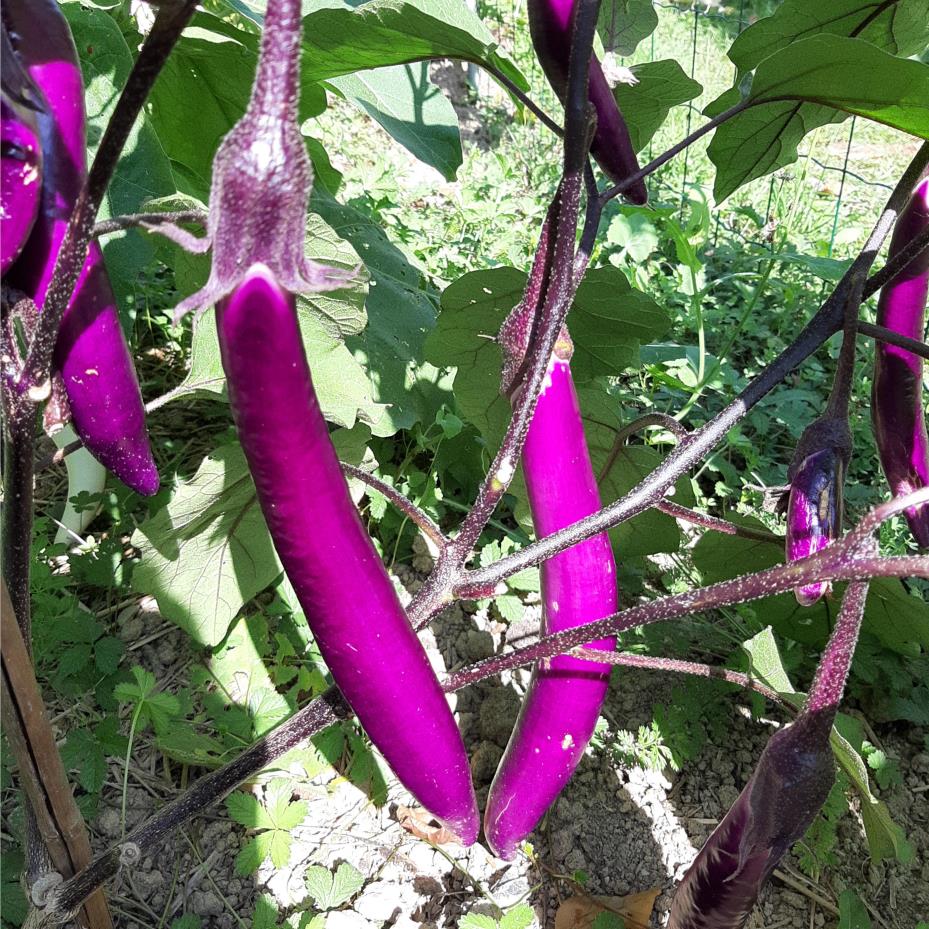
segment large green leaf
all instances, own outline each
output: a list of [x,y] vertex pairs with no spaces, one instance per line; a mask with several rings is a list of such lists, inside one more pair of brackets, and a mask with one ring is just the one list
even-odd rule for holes
[[[116,103],[121,88],[133,65],[133,55],[114,19],[104,10],[85,7],[76,2],[68,2],[63,8],[79,51],[84,79],[87,122],[88,158],[93,158]],[[143,115],[132,130],[102,204],[100,218],[138,211],[143,200],[173,194],[176,189],[169,162],[148,117]],[[103,244],[108,271],[119,303],[123,307],[134,290],[139,274],[155,255],[148,237],[134,231],[107,238]]]
[[644,292],[632,288],[624,274],[611,264],[590,271],[579,286],[569,318],[569,327],[575,347],[571,367],[575,381],[580,382],[602,375],[617,375],[638,364],[640,347],[661,337],[670,327],[670,319],[665,310]]
[[[203,460],[195,475],[188,481],[182,481],[173,489],[170,501],[136,529],[131,540],[142,556],[132,575],[133,590],[155,596],[162,614],[187,632],[196,642],[213,647],[222,641],[238,611],[250,599],[273,582],[282,571],[262,514],[244,454],[238,443],[223,446]],[[343,441],[349,434],[338,430],[332,435],[340,457],[358,465],[365,450],[356,441]]]
[[[899,580],[878,577],[871,582],[865,612],[863,628],[876,636],[886,647],[905,655],[919,654],[921,649],[929,649],[929,604],[907,594]],[[694,563],[707,585],[784,563],[783,551],[779,545],[707,531],[693,550]],[[752,604],[762,622],[772,626],[781,634],[800,642],[819,647],[824,643],[833,624],[839,601],[841,585],[833,598],[826,598],[811,607],[800,607],[791,591]],[[763,528],[756,520],[744,520],[747,525]]]
[[796,42],[767,59],[758,66],[748,99],[753,104],[788,100],[809,102],[832,107],[876,121],[922,138],[929,138],[929,66],[916,61],[900,59],[861,39],[827,35],[820,35]]
[[604,0],[600,8],[597,26],[597,31],[606,51],[614,51],[619,55],[625,57],[631,56],[640,42],[654,31],[658,24],[658,15],[651,0]]
[[410,257],[393,244],[381,227],[368,216],[338,202],[317,187],[314,191],[312,206],[339,236],[351,244],[366,266],[370,279],[365,308],[368,321],[364,331],[347,338],[346,345],[367,373],[368,386],[374,401],[382,406],[370,424],[374,435],[386,436],[421,421],[432,422],[438,409],[449,400],[447,378],[443,381],[438,370],[424,361],[423,341],[435,325],[435,305],[421,270]]
[[427,62],[420,62],[360,72],[331,79],[328,83],[375,120],[394,138],[420,160],[436,168],[446,180],[453,180],[463,159],[457,116],[450,102],[429,79]]
[[[718,169],[714,189],[717,203],[744,184],[796,160],[798,143],[812,128],[844,119],[843,113],[854,113],[922,138],[929,138],[929,65],[892,56],[864,40],[823,34],[795,42],[761,62],[757,69],[748,98],[751,107],[718,127],[707,152]],[[707,108],[708,115],[718,113],[721,106],[735,102],[732,89]]]
[[[510,59],[500,52],[496,42],[479,17],[461,0],[374,0],[364,3],[353,0],[303,0],[305,48],[310,70],[306,75],[312,79],[323,80],[358,71],[443,57],[464,59],[488,66],[503,73],[524,90],[529,90],[526,80]],[[224,0],[227,6],[258,24],[262,25],[266,0]]]
[[614,95],[623,113],[634,148],[638,153],[646,146],[663,123],[672,107],[688,102],[701,94],[702,87],[698,82],[687,76],[676,60],[668,59],[631,66],[630,70],[637,80],[635,84],[621,82],[614,87]]
[[821,34],[861,38],[890,53],[906,57],[920,51],[929,40],[929,0],[818,0],[814,3],[804,0],[784,0],[771,15],[752,24],[737,37],[727,54],[742,74],[754,69],[762,60],[802,39]]
[[526,274],[509,266],[465,274],[446,288],[442,296],[442,309],[435,329],[426,340],[425,353],[429,361],[438,366],[455,368],[454,393],[459,412],[484,436],[490,446],[495,449],[501,440],[511,414],[510,403],[500,392],[500,376],[502,368],[502,353],[495,339],[503,320],[520,299],[526,284]]
[[304,18],[305,49],[309,64],[307,77],[320,80],[367,69],[428,59],[448,57],[474,61],[502,72],[524,90],[528,90],[528,84],[513,63],[499,51],[497,43],[477,15],[461,0],[373,0],[353,8],[344,4],[314,11]]
[[175,488],[170,502],[138,527],[132,537],[132,544],[140,550],[141,560],[133,572],[133,589],[155,596],[162,614],[204,645],[215,645],[221,641],[241,605],[270,584],[282,571],[256,499],[254,487],[242,449],[237,445],[228,445],[204,460],[194,477]]

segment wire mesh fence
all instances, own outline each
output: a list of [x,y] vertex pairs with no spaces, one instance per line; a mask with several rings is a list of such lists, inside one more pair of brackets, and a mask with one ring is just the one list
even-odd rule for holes
[[[852,118],[817,129],[804,139],[797,162],[747,185],[714,209],[712,241],[715,246],[724,228],[745,242],[768,248],[772,229],[791,221],[789,232],[807,252],[824,258],[845,257],[864,239],[870,219],[893,185],[886,181],[905,165],[915,148],[892,131],[870,123],[863,125]],[[733,84],[738,70],[724,57],[732,41],[747,27],[776,8],[774,0],[737,0],[729,5],[713,0],[693,4],[653,0],[659,24],[628,59],[618,59],[618,65],[627,66],[671,58],[704,89],[695,100],[675,108],[641,156],[645,162],[699,126],[705,106]],[[711,199],[714,168],[705,152],[709,140],[703,138],[650,178],[650,188],[664,203],[677,201],[684,210],[690,197]],[[540,67],[530,52],[525,0],[479,0],[477,9],[508,51],[515,51],[535,93],[549,91]],[[751,209],[758,215],[753,227],[744,221]]]

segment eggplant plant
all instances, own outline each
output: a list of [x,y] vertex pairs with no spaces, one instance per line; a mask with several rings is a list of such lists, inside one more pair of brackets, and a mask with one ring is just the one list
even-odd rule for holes
[[[249,101],[232,117],[212,160],[208,212],[137,212],[94,223],[137,119],[152,130],[165,112],[144,105],[176,46],[214,30],[224,48],[237,34],[232,23],[202,12],[182,39],[196,9],[193,0],[160,1],[87,171],[82,74],[67,21],[54,0],[4,0],[2,401],[4,412],[3,590],[20,632],[2,643],[7,706],[37,706],[29,652],[36,432],[40,412],[61,421],[64,395],[76,433],[86,449],[136,492],[152,495],[160,487],[140,393],[97,235],[139,227],[193,253],[213,252],[205,286],[179,297],[174,320],[195,309],[194,339],[215,328],[222,380],[245,465],[237,483],[263,516],[257,530],[287,577],[333,682],[268,733],[92,858],[47,718],[40,711],[14,747],[25,795],[30,929],[62,924],[76,914],[96,928],[110,920],[89,910],[109,878],[154,852],[165,837],[292,748],[354,715],[409,793],[463,845],[478,841],[481,822],[467,752],[446,695],[517,666],[534,668],[522,710],[486,800],[483,837],[494,853],[510,859],[566,784],[587,748],[616,664],[723,677],[777,700],[771,688],[728,669],[614,651],[620,633],[791,591],[807,605],[849,584],[803,709],[771,737],[754,773],[677,888],[669,920],[676,929],[742,927],[774,867],[814,820],[835,779],[830,739],[863,619],[868,586],[874,578],[929,578],[929,555],[881,555],[874,536],[886,519],[903,512],[919,542],[929,502],[920,386],[929,238],[926,203],[929,140],[918,146],[849,267],[785,349],[757,371],[720,411],[693,424],[652,409],[623,427],[616,443],[649,426],[664,425],[677,441],[673,451],[604,507],[575,380],[579,358],[567,327],[597,253],[604,212],[618,196],[645,204],[645,179],[710,132],[718,195],[782,164],[817,113],[854,113],[925,141],[929,66],[912,58],[923,39],[892,27],[882,11],[809,25],[790,4],[776,14],[780,46],[757,57],[733,45],[740,83],[709,107],[710,118],[640,169],[626,121],[644,129],[661,105],[621,114],[594,52],[595,31],[626,13],[591,0],[529,0],[532,44],[565,112],[556,120],[532,100],[528,83],[464,6],[451,14],[408,0],[304,9],[299,0],[268,0]],[[349,305],[339,294],[363,282],[363,271],[335,267],[313,211],[328,211],[367,265],[370,313],[389,304],[393,322],[408,312],[397,277],[377,272],[378,236],[360,235],[330,190],[311,193],[314,164],[332,180],[332,166],[305,132],[303,101],[324,101],[347,73],[447,56],[480,64],[561,139],[561,170],[522,295],[506,302],[504,322],[493,342],[504,362],[481,374],[508,399],[509,412],[471,506],[459,521],[440,523],[386,480],[339,462],[330,429],[337,421],[315,376],[315,342],[340,345]],[[754,407],[840,331],[843,339],[826,408],[803,432],[788,470],[786,564],[621,607],[610,530],[654,508],[711,531],[758,538],[742,526],[667,501],[676,485],[711,456]],[[496,597],[509,577],[541,565],[542,616],[539,640],[439,676],[417,634],[456,601]],[[855,351],[864,336],[876,340],[875,431],[893,496],[843,532],[843,483],[854,452],[849,420],[855,385]],[[435,565],[405,609],[346,484],[345,472],[377,490],[430,539]],[[521,466],[535,539],[492,563],[470,563]],[[197,188],[191,147],[176,141],[168,153],[185,188]],[[381,316],[378,338],[400,356],[409,348]],[[163,577],[152,590],[168,611],[184,600]],[[380,363],[374,338],[341,359]],[[860,307],[880,289],[878,326],[866,326]],[[189,525],[179,525],[164,549],[182,559]],[[327,321],[308,339],[297,301]],[[233,614],[274,579],[236,590]],[[874,275],[871,267],[897,219],[888,259]],[[387,418],[404,399],[383,394],[379,411]],[[613,185],[599,189],[590,158],[599,164]],[[750,150],[774,132],[771,158]],[[371,412],[365,424],[387,436],[389,427]],[[166,77],[181,82],[192,72],[188,62]],[[243,29],[240,49],[254,53],[253,37]],[[55,467],[72,446],[45,462]]]

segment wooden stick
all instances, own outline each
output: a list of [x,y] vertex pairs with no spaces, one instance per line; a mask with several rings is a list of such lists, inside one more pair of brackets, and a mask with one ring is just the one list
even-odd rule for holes
[[[70,788],[24,641],[15,616],[5,581],[0,592],[0,638],[2,657],[2,723],[18,766],[21,785],[31,804],[43,839],[56,870],[67,879],[88,865],[92,856],[87,830]],[[113,923],[102,890],[98,890],[84,901],[81,915],[84,922],[91,929],[112,929]]]

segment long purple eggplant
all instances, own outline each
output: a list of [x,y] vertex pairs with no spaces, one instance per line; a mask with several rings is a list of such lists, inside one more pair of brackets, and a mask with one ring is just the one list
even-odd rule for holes
[[281,287],[267,266],[255,264],[231,295],[218,304],[216,322],[232,411],[272,539],[330,671],[370,737],[407,789],[466,844],[474,842],[478,829],[478,816],[465,749],[443,692],[352,501],[314,391],[297,320],[294,297]]
[[34,112],[10,99],[5,92],[0,95],[0,273],[4,274],[18,256],[30,233],[39,207],[42,176],[42,154]]
[[[611,666],[563,655],[535,666],[521,712],[489,792],[483,823],[489,847],[501,858],[512,858],[519,842],[526,838],[573,774],[592,735],[608,688]],[[557,341],[524,445],[522,463],[535,531],[540,539],[600,509],[600,497],[585,438],[583,424],[570,367],[573,345],[565,329]],[[618,606],[615,564],[608,536],[604,532],[557,555],[541,566],[543,635],[612,615]],[[503,324],[498,339],[504,351],[503,392],[513,395],[515,379],[528,346],[533,316],[543,293],[550,247],[550,221],[546,220],[524,298]],[[591,643],[591,647],[612,650],[616,640],[607,638]]]
[[667,929],[742,929],[763,887],[785,852],[806,833],[825,801],[835,781],[835,766],[829,739],[855,650],[869,585],[858,581],[847,588],[833,633],[825,649],[805,705],[795,721],[776,732],[766,744],[756,768],[742,792],[701,849],[676,890]]
[[667,929],[739,929],[744,925],[766,880],[790,847],[805,834],[832,788],[836,776],[829,740],[834,713],[809,713],[775,733],[768,742],[746,787],[702,848],[675,893]]
[[[592,54],[589,69],[588,96],[596,111],[597,124],[590,152],[614,183],[621,183],[640,169],[623,116],[596,56]],[[529,0],[528,13],[531,38],[544,73],[558,96],[564,102],[567,90],[568,71],[575,0]],[[637,181],[623,196],[634,204],[646,204],[648,197],[644,181]]]
[[[154,494],[160,482],[146,433],[144,408],[131,354],[120,325],[118,309],[98,244],[92,243],[61,326],[52,360],[63,379],[75,429],[87,449],[122,481],[142,494]],[[78,59],[68,25],[54,0],[5,0],[3,13],[15,53],[43,97],[44,110],[37,115],[44,160],[42,197],[34,227],[18,261],[10,269],[10,281],[30,296],[41,310],[73,206],[86,174],[85,126],[83,86]]]
[[[876,350],[871,410],[875,437],[882,466],[893,494],[899,496],[929,485],[929,445],[923,396],[923,359],[904,349],[879,341]],[[925,248],[913,259],[904,270],[882,289],[878,305],[877,323],[905,336],[920,340],[924,337],[929,279],[929,248]],[[889,253],[891,257],[897,254],[913,239],[929,227],[929,177],[919,184],[910,201],[896,222]],[[924,505],[904,511],[910,530],[921,547],[929,549],[929,506]]]

